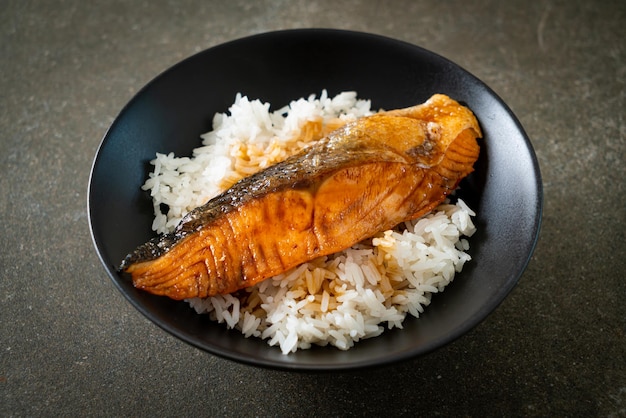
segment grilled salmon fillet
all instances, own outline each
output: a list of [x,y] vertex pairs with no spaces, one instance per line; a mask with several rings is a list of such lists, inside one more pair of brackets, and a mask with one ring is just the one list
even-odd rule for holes
[[140,246],[123,260],[120,270],[130,275],[136,288],[177,300],[229,293],[251,286],[315,258],[340,251],[402,222],[422,216],[440,204],[472,170],[479,153],[478,139],[482,135],[478,122],[471,111],[445,95],[434,95],[425,103],[407,108],[383,112],[348,123],[298,154],[238,182],[225,192],[187,214],[172,233],[159,236]]

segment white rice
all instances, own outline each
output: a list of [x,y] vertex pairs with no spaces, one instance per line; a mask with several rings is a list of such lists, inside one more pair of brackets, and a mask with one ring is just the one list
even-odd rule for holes
[[[460,198],[455,204],[445,203],[423,218],[406,223],[332,256],[319,258],[236,293],[202,299],[198,298],[187,300],[198,313],[208,314],[212,319],[242,332],[245,337],[258,337],[266,340],[269,345],[278,345],[284,355],[313,345],[332,345],[345,351],[360,340],[380,335],[386,328],[400,328],[408,313],[417,318],[430,303],[432,293],[442,292],[469,259],[467,238],[476,231],[471,218],[475,214]],[[194,150],[192,157],[158,154],[152,162],[154,168],[143,188],[150,191],[154,203],[155,217],[153,229],[160,233],[171,232],[184,214],[223,191],[239,179],[280,161],[316,140],[345,121],[372,114],[369,101],[358,99],[355,92],[345,92],[331,98],[324,90],[318,98],[314,95],[294,101],[284,108],[270,112],[270,105],[238,94],[227,114],[215,114],[212,131],[202,135],[202,146]]]

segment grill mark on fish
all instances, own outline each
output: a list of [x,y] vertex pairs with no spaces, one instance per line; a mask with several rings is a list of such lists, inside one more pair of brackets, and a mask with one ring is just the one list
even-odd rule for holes
[[130,274],[136,287],[157,294],[179,299],[229,293],[254,284],[312,259],[342,250],[381,231],[429,212],[457,187],[461,179],[471,172],[479,151],[476,139],[481,135],[479,126],[471,111],[446,96],[436,95],[424,104],[374,115],[349,123],[330,133],[317,143],[284,161],[241,180],[223,193],[187,214],[172,233],[157,237],[128,254],[119,269]]

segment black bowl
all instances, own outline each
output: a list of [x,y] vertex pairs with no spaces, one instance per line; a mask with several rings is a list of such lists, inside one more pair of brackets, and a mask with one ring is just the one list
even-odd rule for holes
[[[271,32],[225,43],[190,57],[158,76],[137,94],[121,112],[104,137],[94,161],[90,180],[88,201],[91,232],[99,256],[113,282],[130,302],[151,321],[182,340],[216,355],[253,365],[293,370],[336,370],[388,364],[427,353],[458,338],[478,324],[497,307],[515,286],[527,265],[539,233],[542,205],[542,188],[538,164],[531,143],[513,113],[494,92],[478,79],[445,58],[411,44],[375,35],[335,30],[312,29]],[[372,108],[394,109],[421,103],[435,93],[444,93],[469,106],[477,116],[484,133],[476,171],[463,181],[460,196],[477,212],[476,223],[478,231],[470,240],[472,260],[444,293],[438,294],[420,318],[407,318],[402,329],[386,330],[382,336],[358,342],[354,348],[344,351],[329,347],[316,347],[286,355],[260,339],[248,338],[196,314],[185,302],[177,302],[136,290],[128,280],[117,273],[116,268],[127,253],[151,237],[152,207],[149,195],[140,188],[146,178],[156,152],[190,155],[192,149],[200,145],[199,135],[210,130],[213,114],[227,111],[237,92],[266,101],[277,109],[297,98],[320,93],[324,88],[332,96],[346,90],[357,91],[360,98],[372,99]]]

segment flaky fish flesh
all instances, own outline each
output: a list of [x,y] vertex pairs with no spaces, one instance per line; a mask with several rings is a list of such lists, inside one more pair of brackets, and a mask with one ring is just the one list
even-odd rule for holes
[[423,104],[407,108],[377,113],[348,123],[294,156],[241,180],[223,193],[187,214],[172,233],[159,236],[140,246],[123,260],[120,270],[130,275],[136,288],[178,300],[230,293],[258,283],[318,257],[338,252],[401,223],[424,215],[440,204],[472,170],[479,155],[478,139],[482,135],[478,122],[470,109],[444,95],[436,94]]

